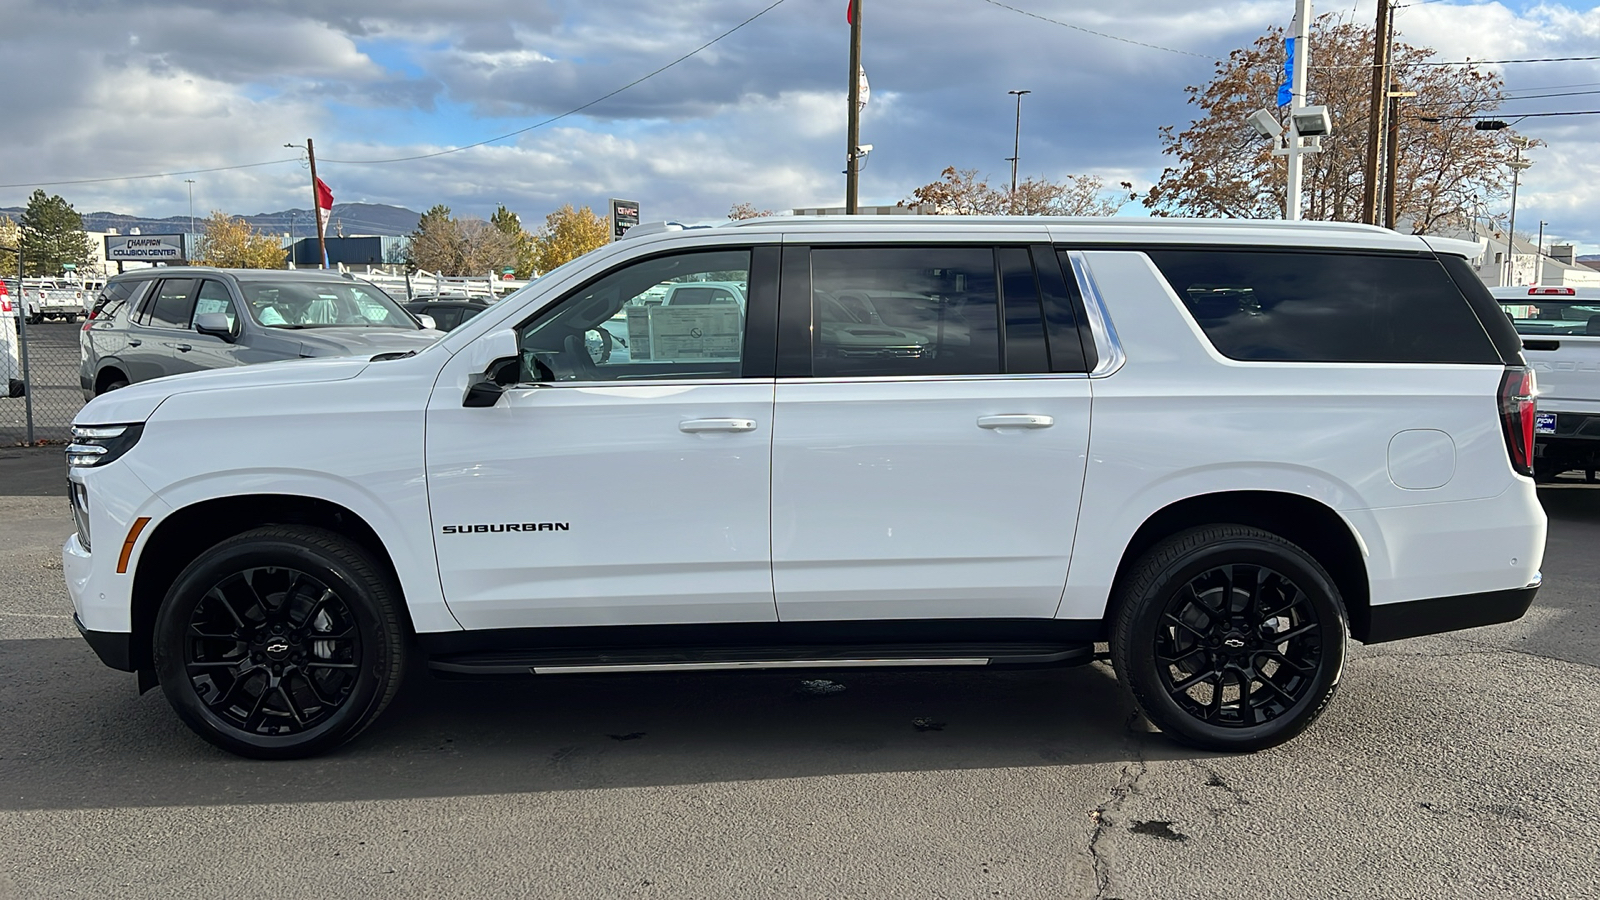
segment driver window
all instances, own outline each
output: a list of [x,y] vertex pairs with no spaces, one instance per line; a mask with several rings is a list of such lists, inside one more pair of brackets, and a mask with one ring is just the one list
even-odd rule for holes
[[610,273],[562,300],[550,311],[519,330],[521,353],[519,379],[525,383],[738,378],[741,372],[750,253],[743,249],[682,253],[637,262]]
[[194,313],[195,317],[209,313],[221,313],[226,316],[228,329],[237,333],[236,314],[227,288],[219,282],[205,279],[202,283],[198,296]]

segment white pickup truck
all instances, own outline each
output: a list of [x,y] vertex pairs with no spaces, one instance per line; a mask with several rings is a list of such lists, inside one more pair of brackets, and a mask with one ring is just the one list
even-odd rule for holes
[[85,290],[82,286],[70,283],[64,284],[49,280],[30,280],[23,282],[21,305],[28,324],[40,324],[47,318],[63,318],[70,322],[87,316],[88,300],[92,298],[92,292]]
[[1568,471],[1583,470],[1589,482],[1595,482],[1600,463],[1600,288],[1521,286],[1491,288],[1491,292],[1520,333],[1527,364],[1536,370],[1539,390],[1535,423],[1536,452],[1534,473],[1536,480],[1549,481]]

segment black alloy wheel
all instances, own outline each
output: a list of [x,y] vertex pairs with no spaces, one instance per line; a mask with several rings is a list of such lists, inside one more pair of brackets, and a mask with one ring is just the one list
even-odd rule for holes
[[360,550],[332,533],[310,528],[271,527],[235,536],[203,553],[176,580],[157,618],[155,653],[157,673],[174,711],[197,733],[226,750],[260,759],[311,756],[336,746],[363,730],[390,701],[400,680],[405,649],[389,582]]
[[1213,750],[1249,751],[1275,746],[1297,735],[1321,714],[1335,693],[1344,657],[1347,618],[1338,590],[1322,567],[1301,548],[1271,533],[1243,526],[1222,525],[1189,531],[1162,542],[1140,559],[1119,597],[1112,638],[1113,663],[1144,714],[1165,733],[1182,743]]

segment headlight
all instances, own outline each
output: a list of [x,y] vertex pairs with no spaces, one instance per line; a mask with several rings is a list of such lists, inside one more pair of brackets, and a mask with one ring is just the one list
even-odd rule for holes
[[72,426],[73,442],[66,449],[68,468],[86,468],[104,465],[118,458],[129,450],[137,441],[142,432],[143,424],[128,424],[130,425]]
[[86,552],[91,550],[88,505],[88,495],[86,486],[82,482],[69,481],[69,501],[80,544]]

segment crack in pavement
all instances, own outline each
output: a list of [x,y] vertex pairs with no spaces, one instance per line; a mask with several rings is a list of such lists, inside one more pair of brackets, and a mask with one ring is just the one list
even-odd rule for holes
[[1110,798],[1091,812],[1090,817],[1094,824],[1094,830],[1087,849],[1090,856],[1096,885],[1095,900],[1110,900],[1107,893],[1110,888],[1111,876],[1108,864],[1100,852],[1099,843],[1110,822],[1107,814],[1120,808],[1127,798],[1139,791],[1139,783],[1149,771],[1149,765],[1144,756],[1144,737],[1134,730],[1134,725],[1139,719],[1139,713],[1130,713],[1125,725],[1125,733],[1129,739],[1128,746],[1135,759],[1121,768],[1118,783],[1110,788]]

